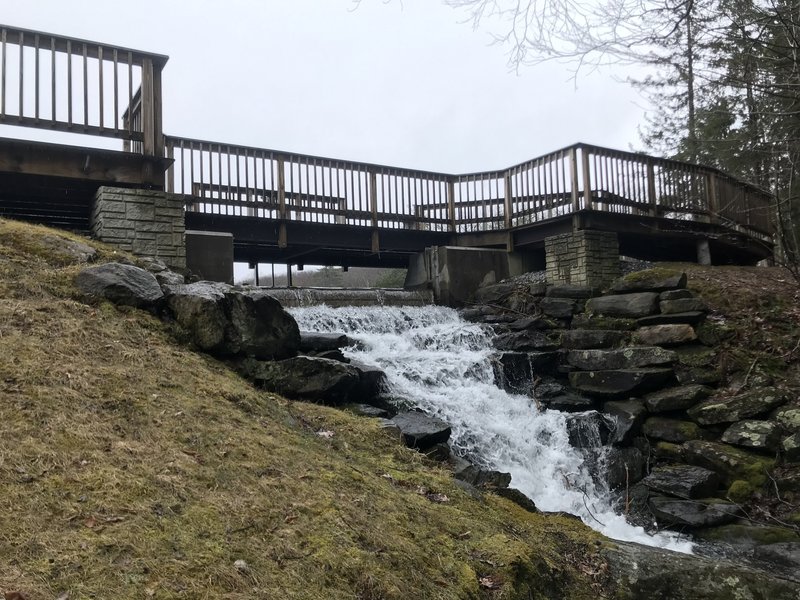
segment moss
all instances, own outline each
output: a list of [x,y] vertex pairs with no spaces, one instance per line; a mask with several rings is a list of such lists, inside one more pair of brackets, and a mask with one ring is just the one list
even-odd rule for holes
[[579,314],[574,317],[571,325],[573,329],[607,330],[620,331],[632,331],[636,329],[637,325],[636,321],[632,319],[598,316],[591,316],[584,314]]
[[800,535],[794,530],[783,527],[734,523],[697,531],[696,536],[702,539],[714,541],[746,545],[760,545],[787,542],[800,542]]
[[741,504],[743,504],[750,500],[752,496],[756,491],[756,487],[749,482],[742,480],[735,480],[728,489],[726,497],[732,501]]
[[622,277],[622,281],[633,283],[637,283],[646,284],[651,282],[655,283],[668,278],[677,277],[683,274],[683,271],[668,267],[656,267],[646,270],[633,272]]
[[675,349],[678,363],[687,367],[698,368],[711,367],[715,362],[716,354],[714,350],[698,346],[685,346]]
[[654,445],[654,453],[656,457],[664,459],[671,462],[682,462],[682,449],[681,445],[663,441],[660,441]]

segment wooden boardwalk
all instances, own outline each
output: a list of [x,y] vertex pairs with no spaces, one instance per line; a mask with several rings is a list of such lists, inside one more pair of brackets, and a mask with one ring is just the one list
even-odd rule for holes
[[570,146],[501,170],[456,175],[415,170],[165,135],[162,126],[161,93],[165,56],[51,34],[0,26],[0,124],[37,128],[58,134],[75,133],[123,140],[118,151],[0,139],[0,214],[51,221],[75,228],[87,228],[89,199],[99,184],[160,188],[184,198],[187,228],[233,232],[238,260],[322,264],[404,265],[408,255],[435,243],[537,250],[547,236],[583,227],[617,231],[623,253],[645,257],[681,259],[694,256],[693,238],[710,239],[718,255],[739,262],[751,262],[772,254],[771,194],[712,168],[583,144]]

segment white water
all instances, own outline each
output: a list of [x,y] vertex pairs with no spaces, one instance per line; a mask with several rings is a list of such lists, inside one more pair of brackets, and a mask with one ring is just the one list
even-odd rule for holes
[[564,413],[550,410],[539,411],[531,398],[507,393],[494,384],[494,374],[489,358],[493,351],[490,333],[480,326],[463,321],[454,310],[442,307],[353,307],[333,308],[318,306],[289,309],[303,331],[342,332],[358,343],[344,352],[347,356],[381,368],[386,373],[391,394],[452,425],[451,445],[456,452],[485,467],[512,474],[512,485],[531,498],[539,509],[546,511],[563,511],[577,515],[589,526],[612,538],[691,553],[692,544],[669,534],[649,535],[641,528],[629,524],[611,508],[609,494],[594,483],[584,464],[581,454],[569,444]]

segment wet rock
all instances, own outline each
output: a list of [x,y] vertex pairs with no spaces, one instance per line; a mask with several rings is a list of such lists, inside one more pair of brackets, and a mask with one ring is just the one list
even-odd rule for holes
[[682,443],[691,440],[702,439],[708,436],[695,422],[653,416],[648,418],[644,423],[643,428],[643,432],[647,437],[674,443]]
[[298,356],[280,361],[261,361],[246,359],[240,363],[240,372],[265,389],[279,394],[288,398],[334,405],[339,405],[352,401],[352,393],[360,381],[359,373],[353,366],[329,359],[305,356]]
[[729,600],[738,598],[751,600],[796,600],[800,595],[800,585],[765,572],[742,566],[723,559],[710,559],[695,555],[688,555],[631,543],[615,542],[601,549],[600,554],[607,562],[610,585],[615,591],[615,597],[630,599],[688,599]]
[[527,317],[523,318],[519,318],[509,323],[508,328],[513,331],[519,331],[531,329],[538,330],[546,330],[551,329],[555,326],[553,322],[547,319],[540,317]]
[[653,368],[649,369],[597,371],[578,371],[569,373],[570,385],[580,392],[593,396],[609,398],[635,396],[655,390],[670,381],[673,376],[672,370]]
[[597,288],[574,285],[559,285],[555,286],[552,286],[547,289],[546,296],[554,298],[566,298],[579,300],[592,298],[600,295],[601,291]]
[[655,468],[650,474],[641,481],[650,489],[660,493],[685,499],[694,499],[714,496],[720,484],[720,478],[715,472],[701,467],[685,465],[669,465]]
[[524,330],[526,331],[513,332],[500,335],[494,338],[494,344],[497,349],[509,351],[550,351],[555,350],[559,347],[550,337],[539,331]]
[[506,487],[504,488],[498,488],[494,490],[494,493],[513,502],[525,510],[532,513],[537,513],[539,512],[534,502],[527,496],[519,490],[515,488]]
[[755,547],[753,553],[755,558],[770,563],[780,565],[787,568],[795,570],[800,570],[800,536],[797,542],[788,542],[760,545]]
[[740,510],[736,504],[719,501],[712,503],[659,496],[649,498],[649,507],[660,525],[669,526],[685,526],[694,528],[715,526],[725,524],[735,520]]
[[495,359],[496,379],[502,382],[505,389],[513,393],[526,394],[531,394],[534,379],[543,375],[553,373],[557,366],[559,356],[558,352],[504,352]]
[[189,331],[195,344],[204,351],[220,356],[243,355],[263,359],[279,359],[294,355],[299,347],[300,337],[296,322],[282,307],[279,302],[265,292],[257,290],[240,290],[222,283],[199,282],[191,284],[170,286],[168,290],[167,305],[179,323]]
[[612,292],[622,293],[639,292],[663,292],[669,290],[686,288],[687,281],[687,277],[685,273],[675,271],[671,272],[663,269],[653,269],[653,270],[637,272],[626,276],[614,282],[610,288]]
[[585,349],[599,349],[608,348],[622,343],[627,337],[624,332],[609,330],[596,330],[574,329],[562,332],[561,337],[561,346],[566,349],[574,350]]
[[424,450],[436,444],[445,442],[449,439],[451,432],[450,426],[440,419],[428,416],[418,412],[401,412],[391,419],[392,423],[399,428],[404,443],[409,447]]
[[491,314],[483,317],[482,321],[487,324],[508,324],[516,320],[514,316],[503,314]]
[[597,448],[607,444],[613,432],[614,423],[602,414],[595,411],[587,411],[589,412],[571,414],[566,417],[566,427],[570,444],[574,447],[580,449]]
[[300,338],[299,349],[300,352],[321,352],[340,349],[348,346],[352,343],[344,333],[325,333],[309,332],[299,331]]
[[661,325],[652,325],[640,328],[633,333],[633,342],[640,344],[652,346],[672,346],[694,342],[698,338],[692,326],[685,324],[663,324]]
[[674,352],[658,347],[637,346],[611,350],[592,349],[584,350],[570,350],[567,355],[567,361],[569,365],[582,370],[595,371],[625,369],[633,369],[645,367],[670,365],[675,362],[676,356]]
[[748,548],[753,548],[757,546],[780,543],[791,543],[800,542],[800,535],[794,530],[782,527],[753,524],[743,520],[694,533],[698,538]]
[[659,325],[678,324],[699,325],[706,317],[706,313],[699,311],[667,314],[658,314],[642,317],[636,320],[637,325],[641,327]]
[[479,308],[463,308],[459,310],[460,317],[466,321],[475,323],[481,321],[483,317],[483,311]]
[[586,306],[587,312],[613,317],[632,318],[638,318],[654,314],[658,311],[658,294],[647,292],[598,297],[588,300]]
[[492,470],[482,469],[469,463],[465,466],[459,466],[454,471],[454,478],[464,481],[480,489],[496,489],[507,488],[511,480],[511,474]]
[[764,414],[786,402],[784,394],[775,388],[759,388],[728,398],[713,398],[705,401],[688,410],[689,417],[702,425],[711,425],[725,423],[730,423]]
[[684,298],[682,299],[664,300],[662,299],[659,306],[662,314],[671,314],[693,312],[707,312],[708,308],[701,298]]
[[386,387],[386,375],[384,371],[377,367],[362,362],[357,360],[350,360],[349,365],[358,373],[358,381],[351,391],[350,395],[353,400],[370,404],[378,404],[380,408],[386,408],[383,402],[376,402]]
[[715,472],[720,476],[723,484],[729,485],[736,480],[743,480],[755,485],[760,485],[767,481],[767,473],[774,465],[774,460],[761,456],[752,454],[740,449],[722,443],[700,440],[691,440],[682,445],[682,455],[685,462],[696,466],[700,466]]
[[611,443],[624,444],[630,443],[632,439],[640,433],[642,425],[646,417],[646,411],[642,402],[634,399],[628,400],[610,401],[605,402],[603,406],[603,412],[615,420],[615,424],[610,441]]
[[344,408],[349,411],[360,416],[374,418],[390,419],[392,415],[389,410],[366,404],[356,403],[346,405]]
[[542,404],[547,408],[564,412],[580,412],[589,410],[595,407],[595,400],[567,391],[565,392],[545,399],[541,399]]
[[644,399],[645,405],[650,412],[655,413],[673,411],[684,410],[693,406],[698,402],[709,397],[713,390],[707,386],[701,385],[693,384],[676,387],[666,389],[646,395]]
[[658,458],[668,462],[679,462],[683,460],[683,449],[682,445],[672,443],[658,440],[652,448],[653,454]]
[[615,448],[607,449],[605,460],[604,478],[610,490],[624,489],[635,484],[642,479],[645,471],[646,462],[644,457],[639,449],[633,447]]
[[117,263],[108,263],[87,268],[78,273],[75,279],[75,284],[85,294],[99,298],[104,298],[116,304],[131,306],[139,308],[150,308],[155,306],[162,300],[164,295],[160,286],[154,275],[143,269],[132,265]]
[[570,319],[576,311],[576,303],[574,299],[564,298],[544,297],[541,301],[539,306],[543,313],[548,316],[559,319]]
[[780,441],[781,433],[780,427],[777,423],[769,421],[747,420],[743,420],[733,424],[722,434],[721,441],[726,443],[749,448],[773,451],[777,449]]

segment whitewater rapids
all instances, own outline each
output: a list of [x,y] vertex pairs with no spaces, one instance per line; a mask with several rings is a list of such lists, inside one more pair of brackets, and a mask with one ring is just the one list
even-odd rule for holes
[[594,482],[585,465],[581,453],[569,444],[565,414],[555,410],[538,410],[532,398],[507,393],[496,385],[490,357],[495,351],[491,341],[492,333],[485,327],[463,321],[455,310],[444,307],[341,307],[315,306],[289,309],[302,331],[346,333],[355,343],[344,351],[346,356],[380,368],[386,373],[390,395],[443,420],[452,426],[451,446],[456,454],[467,457],[480,466],[512,474],[511,485],[526,494],[542,511],[563,511],[579,516],[584,523],[611,538],[690,553],[693,545],[671,533],[649,535],[640,527],[633,526],[613,510],[608,490]]

